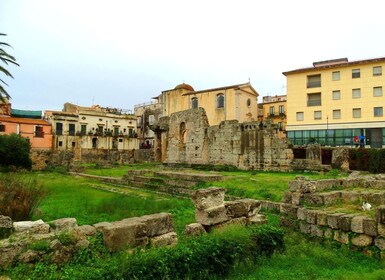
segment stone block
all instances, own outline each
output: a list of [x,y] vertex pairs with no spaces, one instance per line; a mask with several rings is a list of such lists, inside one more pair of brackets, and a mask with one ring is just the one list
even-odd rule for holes
[[377,223],[377,225],[378,235],[382,237],[385,237],[385,224],[383,224]]
[[199,210],[203,210],[211,208],[216,207],[222,206],[224,204],[225,192],[225,188],[211,187],[206,189],[197,190],[192,193],[192,199],[195,205],[195,208]]
[[341,231],[335,231],[334,236],[334,240],[344,244],[348,244],[349,242],[349,237],[348,233]]
[[11,218],[7,216],[1,215],[0,216],[0,239],[6,238],[12,233],[13,227],[13,223]]
[[306,208],[302,207],[301,207],[299,208],[298,208],[297,212],[297,216],[298,220],[302,220],[302,221],[306,220],[308,210]]
[[384,250],[385,250],[385,239],[381,237],[376,237],[374,240],[374,242],[375,246],[381,250],[381,251]]
[[292,193],[290,192],[285,192],[283,198],[283,203],[292,203]]
[[196,222],[200,223],[203,225],[213,225],[225,222],[229,220],[229,218],[226,214],[226,209],[224,205],[220,206],[218,206],[202,210],[196,209],[195,210],[195,218]]
[[332,213],[327,215],[327,222],[329,227],[333,229],[339,229],[339,217],[340,217],[347,214],[344,213]]
[[303,194],[299,192],[293,192],[291,198],[291,202],[293,205],[297,205],[297,206],[302,204],[303,196]]
[[18,256],[18,260],[22,263],[29,263],[34,262],[38,260],[39,260],[39,255],[37,251],[31,250],[27,250],[27,251],[22,253]]
[[196,236],[207,233],[203,226],[199,223],[191,223],[193,224],[186,225],[184,233],[185,235]]
[[[248,218],[246,217],[240,217],[236,218],[233,218],[228,221],[223,223],[222,225],[239,225],[246,226],[247,224]],[[256,215],[249,217],[252,218],[256,216]]]
[[77,220],[74,218],[61,218],[63,219],[59,219],[51,221],[48,223],[50,224],[52,229],[56,231],[61,231],[65,230],[68,231],[78,226],[77,224]]
[[42,220],[39,220],[35,221],[25,221],[15,222],[13,223],[13,227],[14,231],[18,233],[35,234],[42,234],[49,233],[50,227],[46,222],[45,224]]
[[377,223],[385,224],[385,205],[382,205],[378,207],[375,210],[375,219]]
[[324,232],[324,236],[326,239],[333,240],[334,238],[334,231],[332,229],[328,228],[326,228],[326,230]]
[[74,235],[78,237],[78,239],[87,237],[88,236],[96,236],[97,231],[95,227],[88,225],[84,225],[74,228],[73,231]]
[[97,223],[92,226],[98,231],[96,232],[102,232],[104,228],[109,226],[113,224],[109,222],[99,222],[101,223]]
[[292,218],[297,218],[297,209],[300,207],[290,204],[282,203],[280,206],[280,213],[288,216]]
[[357,215],[353,214],[348,214],[339,217],[339,225],[340,229],[346,232],[351,231],[351,220]]
[[3,244],[0,244],[0,268],[4,268],[9,266],[13,264],[16,259],[17,256],[22,252],[24,247],[17,243],[4,242]]
[[159,213],[157,214],[147,215],[139,217],[138,218],[139,220],[145,224],[146,224],[147,228],[147,236],[149,237],[161,235],[169,232],[173,232],[174,230],[172,218],[172,215],[169,213]]
[[359,234],[359,235],[352,237],[351,242],[354,245],[359,247],[363,247],[370,246],[373,242],[373,237],[365,234]]
[[260,205],[260,202],[256,200],[252,199],[242,199],[238,200],[225,202],[225,206],[227,215],[231,218],[236,218],[244,216],[244,217],[248,217],[256,215],[258,213]]
[[384,192],[380,192],[376,193],[371,193],[368,197],[367,201],[372,204],[377,206],[382,205],[385,207],[385,196]]
[[250,217],[247,218],[247,225],[256,225],[267,224],[268,222],[265,216],[266,215],[258,214],[257,215]]
[[341,198],[342,202],[347,203],[351,203],[358,202],[360,200],[360,196],[357,192],[353,191],[341,191]]
[[351,223],[351,231],[357,233],[364,233],[364,220],[368,217],[366,216],[356,216],[352,218]]
[[378,235],[377,228],[377,224],[375,220],[371,218],[367,218],[363,220],[363,225],[364,233],[371,236],[376,236]]
[[128,219],[113,223],[102,230],[104,243],[107,248],[111,251],[116,251],[124,249],[129,246],[133,246],[146,245],[148,242],[147,231],[147,227],[144,223],[137,219]]
[[328,213],[323,211],[318,211],[317,216],[317,224],[320,226],[326,226],[328,225],[327,220]]
[[150,239],[150,242],[151,246],[157,247],[172,246],[176,245],[178,240],[177,235],[175,232],[170,232],[162,235],[156,236],[155,236]]
[[318,226],[314,224],[313,223],[310,227],[310,234],[313,236],[320,237],[322,238],[324,234],[324,233],[321,227]]
[[333,191],[333,192],[324,193],[322,194],[323,196],[324,205],[328,205],[327,206],[336,204],[341,198],[341,192],[337,191]]
[[266,211],[278,212],[280,211],[280,207],[281,203],[268,201],[260,201],[261,207],[263,209],[268,210]]
[[304,221],[300,221],[299,224],[299,231],[302,233],[306,234],[310,234],[311,232],[311,225]]
[[308,210],[307,212],[306,219],[307,223],[312,224],[316,224],[317,222],[317,215],[318,211],[314,210]]
[[304,195],[304,202],[309,205],[314,206],[320,206],[324,205],[324,196],[321,194],[317,193],[313,193],[309,194],[308,193]]

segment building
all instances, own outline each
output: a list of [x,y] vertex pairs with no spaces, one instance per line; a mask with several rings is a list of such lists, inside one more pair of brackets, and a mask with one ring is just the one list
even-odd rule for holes
[[262,120],[271,120],[272,124],[277,130],[277,134],[279,138],[286,138],[286,95],[276,95],[274,96],[264,96],[262,100],[264,101],[259,105],[263,112],[258,114],[262,115]]
[[140,148],[145,149],[149,149],[154,147],[155,141],[155,131],[151,130],[151,126],[155,124],[159,119],[162,115],[162,104],[155,101],[152,102],[145,103],[139,104],[134,106],[134,114],[137,118],[137,134],[138,140],[140,144]]
[[127,113],[122,110],[107,108],[103,108],[99,106],[85,107],[79,106],[69,103],[65,103],[63,111],[45,111],[45,118],[52,124],[54,136],[54,142],[53,149],[64,150],[77,148],[84,149],[105,149],[130,150],[138,148],[138,142],[136,138],[136,126],[137,120],[135,116]]
[[385,147],[385,118],[383,112],[383,108],[385,104],[385,97],[383,93],[385,82],[382,71],[385,66],[385,57],[355,61],[350,61],[346,58],[315,62],[312,67],[283,72],[287,79],[287,136],[294,145],[302,145],[314,142],[324,145],[339,146],[345,145],[354,147],[358,145],[377,148]]

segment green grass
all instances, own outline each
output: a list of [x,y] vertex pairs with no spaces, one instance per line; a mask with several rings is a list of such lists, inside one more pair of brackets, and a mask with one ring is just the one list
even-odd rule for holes
[[128,170],[139,170],[148,169],[155,170],[159,169],[162,165],[161,163],[142,163],[140,164],[132,164],[114,165],[109,168],[101,168],[94,164],[82,164],[85,168],[84,173],[94,175],[100,176],[117,177],[122,177],[126,174]]

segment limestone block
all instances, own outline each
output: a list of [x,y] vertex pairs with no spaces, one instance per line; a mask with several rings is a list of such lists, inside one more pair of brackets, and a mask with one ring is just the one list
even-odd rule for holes
[[218,206],[202,210],[196,209],[195,210],[195,218],[196,222],[200,223],[203,225],[213,225],[225,222],[229,220],[229,218],[226,214],[226,209],[224,205],[220,206]]
[[377,207],[375,211],[375,219],[377,223],[385,224],[385,205],[380,205],[382,206]]
[[12,233],[13,227],[12,219],[10,217],[6,216],[0,215],[0,239],[6,238]]
[[103,236],[103,240],[106,247],[111,251],[116,251],[124,249],[128,246],[133,246],[144,245],[148,243],[147,232],[147,227],[144,223],[137,219],[127,219],[110,225],[102,229]]
[[363,225],[364,233],[371,236],[376,236],[378,235],[377,228],[377,224],[375,220],[371,218],[367,218],[363,220]]
[[306,203],[313,206],[320,206],[324,205],[324,196],[321,194],[316,193],[312,193],[310,194],[306,194],[304,195],[304,199],[305,203]]
[[212,187],[209,188],[205,189],[197,190],[192,193],[192,199],[195,205],[195,209],[202,210],[220,206],[224,205],[225,190],[224,188]]
[[326,230],[324,232],[324,237],[327,239],[334,239],[334,231],[332,229],[328,228],[326,228]]
[[139,217],[140,221],[147,225],[147,236],[151,237],[161,235],[169,232],[173,232],[174,230],[172,218],[172,215],[169,213],[159,213],[157,214],[147,215]]
[[363,247],[370,246],[373,242],[373,237],[369,236],[365,234],[360,234],[356,236],[355,236],[351,239],[351,243],[356,246]]
[[39,259],[39,255],[37,251],[31,250],[27,250],[27,251],[20,254],[18,258],[19,261],[23,263],[30,263],[38,260]]
[[328,214],[327,217],[327,222],[329,227],[333,229],[339,229],[339,217],[340,217],[346,214],[344,213],[335,213],[331,214]]
[[290,204],[282,203],[280,206],[280,213],[288,216],[292,218],[297,218],[297,209],[300,207]]
[[227,215],[231,218],[235,218],[244,216],[247,217],[253,216],[257,214],[259,210],[260,204],[260,202],[256,200],[252,199],[240,199],[242,200],[237,200],[233,201],[225,202],[225,206]]
[[290,181],[289,182],[289,188],[290,192],[295,192],[301,189],[301,187],[303,183],[303,181],[298,179],[297,177],[296,180]]
[[351,221],[351,228],[352,232],[359,233],[364,233],[364,220],[368,217],[364,216],[355,216],[357,217],[353,217]]
[[50,222],[49,223],[54,230],[57,231],[61,231],[66,230],[68,231],[76,227],[77,227],[77,220],[74,218],[64,218],[60,219],[54,220]]
[[341,192],[337,191],[333,191],[333,192],[324,193],[323,195],[324,205],[328,205],[327,206],[336,204],[341,198]]
[[98,231],[96,232],[102,232],[104,228],[109,226],[113,224],[109,222],[99,222],[101,223],[97,223],[92,226]]
[[290,192],[285,192],[283,198],[282,202],[283,201],[285,203],[292,203],[292,193]]
[[377,225],[378,235],[384,237],[385,237],[385,224],[382,224],[378,223]]
[[87,239],[82,239],[78,241],[75,245],[76,248],[79,249],[84,249],[89,248],[87,247],[91,244],[90,243]]
[[55,233],[51,232],[50,233],[42,234],[33,234],[28,237],[28,242],[34,243],[33,242],[45,241],[49,241],[53,238],[55,237]]
[[310,227],[310,234],[313,236],[321,237],[322,238],[324,234],[324,233],[321,227],[318,226],[314,224],[313,223]]
[[291,203],[294,205],[301,205],[303,197],[303,194],[299,192],[294,192],[293,194],[292,192],[291,201],[292,199]]
[[266,215],[258,214],[257,215],[250,217],[247,218],[247,225],[256,225],[267,224],[268,222],[265,216]]
[[351,231],[351,220],[357,215],[353,214],[348,214],[339,217],[339,225],[340,229],[346,232]]
[[326,226],[328,225],[327,220],[328,213],[323,211],[318,211],[317,216],[317,225],[322,226]]
[[307,223],[312,224],[316,224],[317,222],[317,212],[319,211],[313,210],[308,210],[307,213],[306,219]]
[[[248,218],[246,217],[239,217],[237,218],[233,218],[228,221],[227,221],[220,225],[239,225],[246,226],[247,224]],[[250,217],[256,217],[254,216],[256,215],[252,216]]]
[[[383,192],[380,192],[376,193],[371,193],[368,197],[367,201],[372,204],[375,205],[381,205],[385,204],[385,196]],[[385,205],[384,206],[385,208]]]
[[298,208],[297,212],[297,216],[298,220],[302,220],[302,221],[306,220],[308,210],[306,208],[302,207],[301,207],[299,208]]
[[184,233],[187,235],[196,236],[207,233],[203,226],[199,223],[191,223],[193,224],[186,225]]
[[261,208],[269,211],[279,211],[280,209],[280,207],[281,203],[268,201],[260,201],[261,205]]
[[380,237],[376,237],[374,240],[374,242],[375,246],[381,250],[385,250],[385,239]]
[[74,235],[78,238],[77,239],[85,238],[88,236],[96,236],[97,231],[95,227],[88,225],[84,225],[74,228],[73,231]]
[[40,234],[49,233],[50,226],[46,223],[45,224],[42,220],[38,220],[36,221],[25,221],[15,222],[13,223],[13,227],[14,231],[18,233],[37,234],[42,233]]
[[348,177],[350,178],[345,179],[342,183],[343,186],[347,188],[356,187],[362,187],[363,185],[364,180],[361,178],[352,178]]
[[341,200],[346,203],[351,203],[358,202],[360,198],[360,196],[357,192],[353,191],[341,191]]
[[334,240],[344,244],[348,244],[349,242],[349,238],[348,233],[341,231],[335,231],[334,236]]
[[3,242],[0,246],[0,268],[7,267],[13,264],[16,259],[16,258],[23,250],[23,246],[17,243],[9,242]]
[[170,246],[176,245],[178,240],[177,235],[175,232],[170,232],[157,236],[155,236],[150,239],[150,242],[151,246],[157,247]]
[[304,221],[300,221],[299,225],[299,229],[301,233],[308,234],[310,234],[311,230],[311,225]]
[[52,250],[57,250],[62,246],[61,242],[57,239],[55,239],[51,241],[49,247]]

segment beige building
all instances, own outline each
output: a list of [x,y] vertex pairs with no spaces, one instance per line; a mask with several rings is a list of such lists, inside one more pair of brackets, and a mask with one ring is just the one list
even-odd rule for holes
[[346,58],[317,62],[311,67],[288,71],[283,73],[287,78],[287,136],[294,144],[301,145],[313,142],[334,146],[344,145],[349,146],[385,147],[385,117],[383,113],[385,98],[383,91],[385,81],[382,71],[385,66],[385,57],[379,58],[355,61],[350,61]]
[[287,114],[286,107],[286,95],[276,95],[274,96],[264,96],[262,100],[263,102],[259,105],[262,110],[262,120],[271,120],[273,126],[277,128],[277,134],[279,138],[286,138],[286,112]]
[[145,148],[149,149],[154,147],[156,137],[155,132],[151,130],[151,126],[155,124],[159,119],[162,115],[162,104],[155,101],[152,102],[145,103],[139,104],[134,106],[134,114],[137,118],[137,130],[138,140],[140,144],[140,148]]

